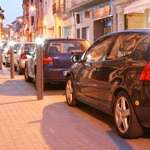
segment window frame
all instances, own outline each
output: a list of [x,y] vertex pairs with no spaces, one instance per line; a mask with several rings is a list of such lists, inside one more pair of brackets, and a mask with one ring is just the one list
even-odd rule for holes
[[[95,47],[101,44],[109,39],[114,37],[113,41],[107,49],[106,52],[106,56],[105,60],[102,60],[105,61],[107,60],[107,57],[111,49],[110,46],[112,47],[114,44],[114,43],[116,40],[118,36],[117,34],[110,34],[112,35],[108,35],[101,38],[96,41],[86,52],[82,55],[81,60],[86,63],[88,62],[86,56],[87,58],[88,53],[92,50],[93,52],[94,47]],[[96,62],[90,62],[93,63],[101,63],[102,61],[98,61]]]

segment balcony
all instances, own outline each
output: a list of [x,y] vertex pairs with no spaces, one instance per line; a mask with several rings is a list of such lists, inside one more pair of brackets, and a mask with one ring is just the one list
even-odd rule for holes
[[63,4],[58,3],[54,3],[53,6],[53,14],[56,15],[60,15],[65,12],[65,5]]

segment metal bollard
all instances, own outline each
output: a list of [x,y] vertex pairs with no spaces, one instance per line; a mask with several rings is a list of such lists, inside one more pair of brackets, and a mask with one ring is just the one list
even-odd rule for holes
[[37,51],[37,59],[36,74],[36,82],[37,96],[37,100],[43,100],[43,87],[44,89],[43,84],[43,48],[40,44],[40,46],[38,46]]
[[15,74],[14,61],[14,52],[11,46],[10,51],[10,78],[13,79],[15,78]]

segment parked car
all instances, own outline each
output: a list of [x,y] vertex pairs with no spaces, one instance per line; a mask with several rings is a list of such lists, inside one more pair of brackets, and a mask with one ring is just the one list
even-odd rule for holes
[[80,101],[89,105],[114,117],[114,122],[119,135],[126,138],[133,138],[141,136],[144,128],[150,128],[150,62],[150,30],[135,30],[131,31],[127,31],[116,33],[112,33],[99,38],[83,55],[81,59],[77,62],[75,58],[71,59],[76,63],[72,66],[67,74],[66,91],[66,102],[71,106],[75,106],[79,100]]
[[21,42],[17,42],[13,45],[14,57],[14,64],[16,72],[17,70],[17,69],[19,57],[20,52],[18,51],[21,51],[21,47],[23,43]]
[[2,52],[2,61],[5,66],[6,64],[6,67],[10,66],[10,48],[8,43],[10,42],[5,41],[7,42],[4,42],[1,48]]
[[[48,39],[50,40],[46,40],[43,49],[44,49],[43,53],[44,57],[43,59],[44,67],[43,65],[44,75],[44,83],[53,83],[51,84],[64,83],[65,81],[65,73],[72,64],[71,62],[71,58],[73,55],[77,55],[79,58],[83,52],[90,46],[90,44],[87,40],[77,39]],[[34,79],[35,81],[36,75],[36,63],[37,57],[35,52],[32,57],[26,62],[25,71],[25,78],[28,82],[30,79]]]
[[16,55],[17,67],[16,65],[17,69],[17,70],[19,74],[23,74],[24,72],[25,67],[25,63],[27,60],[27,59],[31,57],[32,51],[34,51],[35,47],[36,47],[35,43],[29,42],[24,42],[26,43],[22,43],[21,46],[21,48],[20,46],[17,52],[16,51]]

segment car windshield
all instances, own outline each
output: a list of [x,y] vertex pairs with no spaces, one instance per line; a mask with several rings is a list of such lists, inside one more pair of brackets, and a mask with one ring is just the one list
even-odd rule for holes
[[77,52],[81,53],[88,49],[90,45],[91,44],[87,41],[52,41],[49,43],[48,50],[49,52],[47,53],[52,53],[50,52],[55,50],[57,53],[72,53],[76,52],[77,54]]

